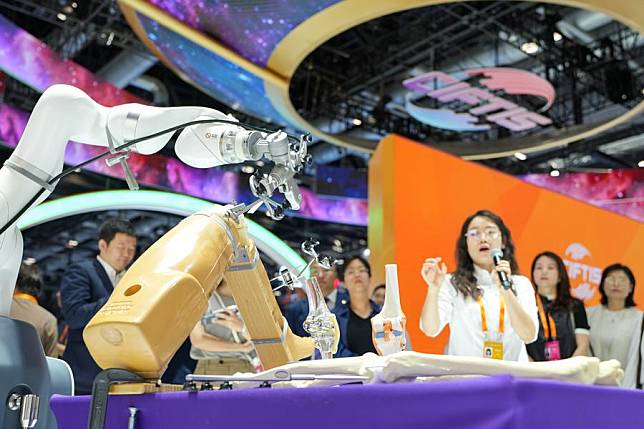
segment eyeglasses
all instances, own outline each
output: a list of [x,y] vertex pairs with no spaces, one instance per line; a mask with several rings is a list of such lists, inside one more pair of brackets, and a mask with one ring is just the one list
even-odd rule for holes
[[136,247],[127,246],[125,245],[119,244],[113,247],[115,249],[120,252],[136,253]]
[[625,284],[630,283],[630,279],[626,276],[624,275],[620,275],[610,276],[610,275],[605,278],[605,282],[607,283],[616,284]]
[[368,274],[368,270],[365,268],[359,268],[361,269],[356,269],[348,270],[344,273],[346,277],[348,275],[350,276],[358,274]]
[[486,228],[483,232],[476,229],[471,229],[466,232],[465,237],[474,240],[479,240],[486,236],[490,240],[497,240],[500,236],[500,231],[495,228]]

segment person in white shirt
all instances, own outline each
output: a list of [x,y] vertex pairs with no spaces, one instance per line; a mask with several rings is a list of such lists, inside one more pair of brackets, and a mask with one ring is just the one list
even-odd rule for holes
[[[453,274],[447,274],[447,267],[440,257],[427,258],[422,267],[420,274],[429,287],[420,320],[420,329],[431,338],[437,336],[446,325],[450,324],[450,335],[447,352],[451,355],[491,358],[527,362],[528,358],[525,345],[534,341],[538,333],[538,316],[534,290],[528,278],[518,275],[518,267],[515,257],[515,250],[510,231],[499,216],[487,210],[481,210],[468,217],[462,226],[456,249],[457,267]],[[495,266],[491,252],[497,249],[503,250],[503,259]],[[510,281],[506,290],[498,276],[502,271]]]
[[643,389],[644,383],[644,320],[642,320],[632,336],[628,353],[628,360],[624,372],[624,378],[622,382],[622,387],[631,388]]
[[[591,327],[590,338],[591,354],[603,361],[611,359],[619,360],[623,368],[627,369],[629,358],[629,350],[634,332],[639,331],[643,313],[637,308],[633,298],[635,285],[635,278],[632,272],[627,266],[620,264],[613,264],[603,270],[599,288],[601,296],[601,305],[587,309],[588,320]],[[631,353],[636,353],[634,349]]]

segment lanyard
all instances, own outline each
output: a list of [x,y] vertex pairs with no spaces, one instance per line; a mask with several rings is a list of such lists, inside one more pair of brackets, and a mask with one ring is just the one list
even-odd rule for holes
[[541,296],[537,292],[536,298],[538,309],[539,316],[545,333],[546,327],[548,330],[548,335],[545,340],[552,340],[557,338],[557,334],[556,327],[553,317],[549,316],[545,310],[543,304]]
[[15,299],[16,298],[27,300],[33,302],[34,304],[38,304],[38,303],[37,299],[33,296],[29,294],[17,292],[14,295]]
[[[503,335],[504,331],[505,304],[503,297],[500,294],[499,298],[500,302],[499,321],[499,325],[498,332]],[[488,331],[487,321],[486,317],[486,313],[483,301],[480,295],[477,299],[480,309],[481,315],[482,329],[484,333]]]

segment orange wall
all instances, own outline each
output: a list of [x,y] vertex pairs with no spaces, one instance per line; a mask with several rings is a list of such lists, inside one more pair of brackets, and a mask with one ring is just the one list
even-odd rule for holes
[[435,353],[441,353],[447,338],[445,334],[434,340],[424,336],[419,330],[418,321],[427,288],[419,275],[422,262],[428,256],[442,256],[451,272],[455,267],[455,245],[462,223],[466,217],[480,209],[488,209],[500,215],[511,230],[515,242],[520,269],[528,278],[532,258],[541,251],[550,250],[560,255],[567,263],[574,293],[585,298],[586,306],[596,304],[600,298],[597,289],[601,269],[616,261],[630,266],[640,284],[636,290],[635,300],[644,309],[644,225],[633,220],[527,183],[492,169],[452,156],[399,136],[387,136],[379,145],[369,164],[369,244],[374,274],[373,284],[384,281],[384,263],[397,263],[402,305],[407,317],[414,350]]

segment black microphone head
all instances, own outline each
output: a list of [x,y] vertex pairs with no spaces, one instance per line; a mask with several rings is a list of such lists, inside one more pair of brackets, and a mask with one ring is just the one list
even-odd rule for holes
[[503,251],[500,249],[492,249],[490,253],[490,254],[494,261],[495,260],[501,260],[503,256]]

